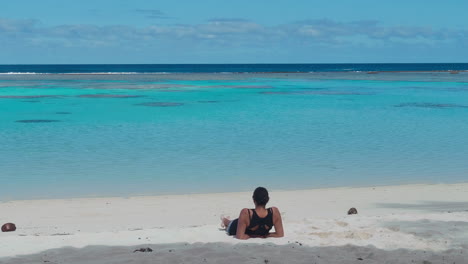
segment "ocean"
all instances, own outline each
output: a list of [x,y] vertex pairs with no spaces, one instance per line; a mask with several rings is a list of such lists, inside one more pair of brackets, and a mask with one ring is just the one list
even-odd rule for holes
[[24,74],[73,74],[95,74],[99,73],[116,74],[128,74],[157,73],[161,74],[174,73],[266,73],[289,72],[347,72],[370,71],[462,71],[468,70],[468,63],[391,63],[357,64],[347,63],[345,64],[114,64],[104,65],[100,64],[78,65],[0,65],[0,74],[15,74],[19,73]]
[[0,65],[0,200],[105,196],[119,196],[248,191],[259,185],[278,190],[417,183],[443,183],[466,182],[468,178],[468,64],[259,64],[205,65]]

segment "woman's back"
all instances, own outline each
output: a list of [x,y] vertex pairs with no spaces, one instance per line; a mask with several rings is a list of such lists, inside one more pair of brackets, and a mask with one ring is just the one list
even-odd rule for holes
[[[263,187],[259,187],[255,189],[252,197],[255,205],[255,209],[249,209],[245,208],[241,210],[239,218],[232,221],[225,217],[222,217],[222,224],[226,229],[227,233],[230,235],[234,235],[239,239],[247,239],[251,237],[283,237],[284,233],[281,215],[277,207],[273,207],[266,209],[266,204],[268,203],[269,199],[268,191]],[[270,231],[274,227],[276,232],[270,233]]]
[[255,209],[248,210],[250,211],[249,212],[250,223],[246,229],[245,233],[251,236],[266,236],[272,228],[273,226],[273,212],[272,208],[268,208],[267,211],[267,215],[264,217],[260,217]]

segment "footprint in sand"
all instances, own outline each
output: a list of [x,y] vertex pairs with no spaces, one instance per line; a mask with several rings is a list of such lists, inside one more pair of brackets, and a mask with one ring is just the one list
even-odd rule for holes
[[350,239],[353,239],[364,240],[368,239],[372,237],[372,234],[364,232],[354,232],[351,231],[347,232],[341,233],[340,232],[339,237]]
[[313,232],[308,234],[313,235],[320,237],[321,238],[327,238],[332,237],[350,239],[354,239],[363,240],[371,238],[372,236],[371,234],[364,232],[358,232],[349,231],[345,232]]
[[72,235],[74,234],[68,233],[53,233],[55,234],[51,234],[51,236],[67,236]]
[[349,225],[348,223],[341,221],[336,221],[336,224],[342,227],[345,227]]
[[329,237],[334,233],[330,232],[311,232],[313,233],[309,233],[309,235],[313,235],[317,236],[321,238],[327,238]]

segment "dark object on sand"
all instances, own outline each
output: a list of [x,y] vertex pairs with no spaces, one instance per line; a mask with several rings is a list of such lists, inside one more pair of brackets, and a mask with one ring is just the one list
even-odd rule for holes
[[134,253],[137,252],[152,252],[153,250],[152,249],[148,247],[149,248],[143,248],[137,249],[133,251]]
[[348,215],[357,214],[358,214],[357,209],[353,207],[354,208],[350,208],[348,211]]
[[4,224],[1,228],[2,232],[12,232],[16,230],[16,228],[15,224],[11,223],[8,223]]

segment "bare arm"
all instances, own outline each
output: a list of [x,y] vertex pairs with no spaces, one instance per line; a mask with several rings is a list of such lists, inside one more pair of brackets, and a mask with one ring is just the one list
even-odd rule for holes
[[277,207],[272,207],[273,213],[273,224],[275,228],[275,232],[270,233],[268,236],[269,237],[282,237],[284,236],[284,232],[282,220],[281,215]]
[[249,209],[244,208],[244,209],[241,210],[238,222],[237,230],[236,234],[236,238],[238,239],[245,240],[251,237],[245,233],[246,229],[249,224],[250,219],[249,218]]

